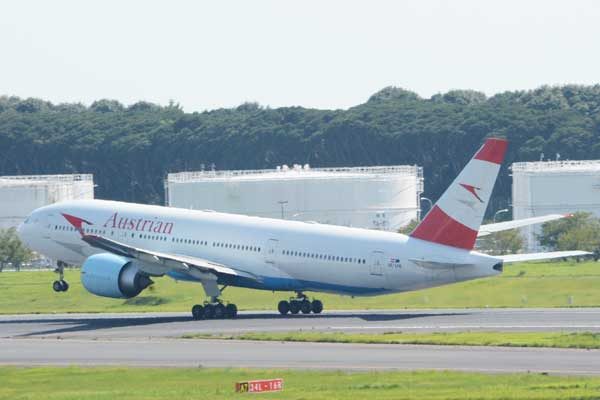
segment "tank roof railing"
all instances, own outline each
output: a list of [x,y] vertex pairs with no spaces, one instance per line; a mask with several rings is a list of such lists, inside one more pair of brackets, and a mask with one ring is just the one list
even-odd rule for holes
[[524,162],[517,162],[512,164],[510,168],[513,172],[542,172],[546,171],[550,172],[557,171],[555,172],[578,171],[593,171],[600,170],[600,160],[563,160],[558,161],[546,161]]
[[308,177],[311,173],[324,173],[345,175],[346,174],[402,174],[409,175],[416,174],[418,178],[423,178],[422,167],[414,165],[401,165],[397,166],[380,166],[358,167],[306,168],[299,168],[282,166],[275,169],[249,170],[196,171],[169,173],[167,177],[167,181],[174,181],[183,182],[215,178],[221,178],[268,175],[277,175],[296,174],[293,176],[298,176],[305,173]]
[[19,181],[43,181],[64,182],[87,181],[93,181],[93,174],[58,174],[56,175],[28,175],[6,176],[0,176],[0,183],[2,180]]

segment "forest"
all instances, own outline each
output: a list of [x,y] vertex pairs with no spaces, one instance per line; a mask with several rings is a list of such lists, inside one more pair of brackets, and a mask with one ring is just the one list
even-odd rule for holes
[[163,180],[167,173],[215,168],[219,170],[272,168],[284,164],[309,164],[316,167],[416,164],[424,167],[425,195],[433,200],[437,199],[487,136],[505,137],[510,141],[509,152],[502,168],[489,211],[505,207],[510,203],[511,181],[509,166],[513,162],[546,159],[600,159],[600,85],[588,86],[542,86],[534,90],[505,92],[489,97],[482,93],[469,90],[455,90],[425,98],[401,88],[387,87],[374,94],[364,103],[345,110],[321,110],[298,107],[268,108],[255,103],[245,103],[235,108],[188,113],[175,103],[163,106],[142,101],[126,106],[114,100],[101,99],[88,106],[80,104],[54,104],[40,99],[0,96],[0,175],[78,173],[94,173],[97,198],[159,204],[163,203]]

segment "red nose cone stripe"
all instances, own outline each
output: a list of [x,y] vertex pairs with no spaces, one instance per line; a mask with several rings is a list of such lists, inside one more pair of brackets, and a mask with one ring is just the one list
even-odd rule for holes
[[427,215],[426,217],[417,227],[410,236],[420,239],[449,246],[461,248],[469,250],[473,249],[477,235],[476,231],[460,223],[449,216],[436,205]]
[[505,139],[491,138],[486,140],[486,141],[482,147],[477,153],[474,158],[475,159],[486,161],[497,164],[502,164],[507,149],[508,143]]

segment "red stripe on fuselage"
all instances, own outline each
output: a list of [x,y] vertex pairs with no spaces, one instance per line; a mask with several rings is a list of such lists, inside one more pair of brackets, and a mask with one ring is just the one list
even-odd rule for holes
[[84,235],[83,228],[83,223],[85,223],[89,225],[93,224],[90,222],[75,216],[64,213],[62,213],[63,217],[78,231],[79,231],[81,235]]
[[461,248],[469,250],[473,249],[477,235],[476,231],[460,223],[448,215],[436,205],[427,215],[424,219],[411,234],[411,236],[423,240],[449,246]]
[[502,164],[507,149],[508,143],[505,139],[492,138],[488,138],[484,144],[474,157],[476,159],[491,162],[497,164]]

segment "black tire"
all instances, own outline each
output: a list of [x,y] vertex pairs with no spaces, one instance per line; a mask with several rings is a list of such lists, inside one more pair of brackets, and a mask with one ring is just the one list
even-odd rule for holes
[[281,315],[286,315],[289,311],[290,313],[290,303],[287,301],[283,300],[278,303],[278,311],[279,311]]
[[323,303],[319,300],[313,300],[312,305],[311,303],[312,308],[312,312],[316,314],[320,314],[323,310]]
[[69,285],[66,281],[62,280],[59,281],[59,282],[61,285],[61,291],[64,292],[68,291],[69,287]]
[[237,315],[237,307],[235,304],[229,303],[225,308],[225,314],[226,318],[230,318],[232,319],[236,317]]
[[62,286],[60,282],[61,281],[54,281],[52,286],[54,291],[57,292],[61,292],[62,290]]
[[204,318],[206,319],[210,319],[214,318],[215,314],[215,309],[213,305],[209,304],[208,303],[205,307],[204,305]]
[[306,300],[304,300],[300,302],[300,309],[303,314],[308,314],[310,313],[312,309],[310,301]]
[[291,301],[290,304],[290,312],[293,314],[298,314],[300,310],[300,301]]
[[192,306],[192,315],[193,319],[198,320],[203,319],[204,317],[204,307],[201,305],[197,305],[199,304]]
[[224,318],[226,309],[224,305],[219,303],[214,306],[214,318],[216,319],[220,319]]

